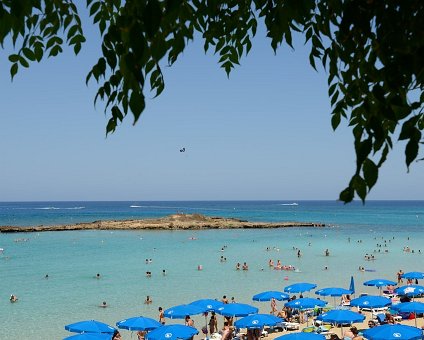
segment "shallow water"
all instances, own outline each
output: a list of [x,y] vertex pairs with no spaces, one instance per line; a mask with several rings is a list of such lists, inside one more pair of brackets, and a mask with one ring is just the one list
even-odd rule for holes
[[[0,282],[0,314],[8,339],[61,339],[71,334],[64,330],[63,325],[87,319],[95,319],[114,325],[116,321],[138,315],[157,317],[157,306],[169,307],[202,298],[220,298],[224,295],[234,296],[237,301],[254,304],[264,312],[269,312],[269,303],[251,302],[252,295],[265,290],[278,290],[289,284],[302,281],[317,283],[319,288],[334,286],[348,287],[351,274],[355,279],[357,292],[377,293],[375,288],[362,286],[362,282],[374,278],[396,279],[395,273],[401,268],[405,271],[424,270],[423,256],[417,252],[424,243],[423,222],[424,202],[410,204],[386,203],[370,207],[357,206],[348,208],[327,202],[294,206],[278,206],[273,202],[248,203],[218,202],[211,205],[207,213],[226,210],[227,214],[247,219],[267,220],[292,219],[295,215],[303,220],[328,223],[337,226],[325,228],[295,228],[264,230],[151,231],[81,231],[14,234],[0,234],[0,247],[6,249],[0,257],[0,268],[2,275]],[[270,258],[295,266],[300,272],[271,270],[267,265]],[[236,262],[248,262],[249,271],[235,271]],[[205,203],[195,202],[190,209],[200,213]],[[18,303],[11,304],[7,298],[13,293],[19,297]],[[143,305],[146,294],[154,300],[152,305]],[[374,254],[375,261],[364,261],[365,253]],[[202,316],[194,316],[197,326],[205,324]],[[162,209],[150,208],[143,213],[153,215]],[[404,246],[409,246],[416,253],[403,253]],[[377,272],[359,272],[359,265]],[[98,308],[101,301],[107,301],[109,308]],[[131,338],[131,332],[122,331],[125,340]],[[323,256],[326,248],[331,252],[329,257]],[[152,278],[146,278],[146,271],[152,271]],[[298,258],[296,247],[302,251],[302,257]],[[226,258],[226,262],[220,262],[221,255]],[[102,275],[100,279],[94,278],[98,272]],[[198,265],[204,266],[202,271],[197,270]],[[146,264],[146,259],[152,259],[152,263]],[[161,275],[164,268],[167,276]],[[29,218],[21,215],[20,220]],[[35,225],[40,221],[34,218]]]

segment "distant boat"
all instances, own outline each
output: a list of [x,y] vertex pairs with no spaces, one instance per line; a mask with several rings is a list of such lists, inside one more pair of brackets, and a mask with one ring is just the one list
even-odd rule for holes
[[296,202],[292,203],[286,203],[280,204],[283,206],[298,206],[298,203],[294,203]]

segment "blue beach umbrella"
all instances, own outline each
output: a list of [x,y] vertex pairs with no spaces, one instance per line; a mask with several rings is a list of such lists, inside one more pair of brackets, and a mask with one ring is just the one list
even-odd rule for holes
[[165,340],[190,339],[199,332],[193,327],[175,324],[176,325],[166,325],[158,328],[146,334],[146,340],[160,340],[167,339]]
[[170,308],[164,311],[164,316],[171,319],[182,319],[186,317],[188,315],[193,315],[200,314],[204,313],[204,309],[198,306],[190,304],[184,305],[178,305]]
[[340,296],[352,294],[352,291],[344,288],[334,287],[328,287],[330,288],[325,288],[315,291],[315,294],[322,296],[332,296],[334,299],[334,305],[336,305],[335,298],[336,297],[340,297]]
[[422,272],[408,272],[401,275],[402,278],[411,279],[424,279],[424,273]]
[[385,279],[372,279],[374,280],[370,280],[363,283],[366,286],[374,286],[380,289],[380,294],[381,296],[382,288],[383,286],[394,285],[398,284],[397,283],[393,281]]
[[242,318],[238,320],[234,323],[237,328],[246,328],[253,329],[262,328],[265,326],[273,326],[283,321],[283,319],[270,314],[253,314],[255,315],[250,315]]
[[88,320],[86,321],[81,321],[76,323],[70,324],[65,326],[65,330],[67,330],[71,332],[80,333],[109,333],[113,334],[116,330],[115,328],[107,324],[94,320]]
[[424,313],[424,303],[415,301],[413,302],[406,302],[397,304],[392,307],[393,309],[398,311],[401,312],[415,312],[420,314]]
[[372,279],[374,280],[370,280],[363,283],[366,286],[374,286],[379,288],[384,286],[391,285],[396,285],[397,283],[393,281],[385,279]]
[[201,300],[197,300],[190,303],[190,305],[194,305],[203,309],[204,312],[209,312],[218,310],[218,308],[222,307],[224,304],[221,302],[216,300],[210,299],[199,299]]
[[356,323],[361,322],[365,319],[365,316],[361,314],[348,310],[331,310],[318,316],[317,319],[329,323],[339,325]]
[[351,300],[350,303],[351,306],[355,306],[361,308],[380,308],[388,306],[390,306],[392,303],[390,299],[382,296],[378,296],[368,295],[366,296],[362,296]]
[[252,299],[255,301],[269,301],[273,298],[279,301],[286,300],[287,300],[291,297],[287,294],[282,292],[276,291],[266,291],[264,292],[259,293],[255,295],[254,295]]
[[352,294],[352,291],[344,288],[332,287],[328,287],[330,288],[325,288],[317,290],[315,293],[316,294],[322,296],[340,296],[350,294]]
[[111,340],[112,338],[112,334],[102,333],[81,333],[83,334],[79,334],[71,336],[64,338],[64,340]]
[[255,307],[247,304],[237,303],[232,303],[228,304],[224,304],[224,306],[218,309],[217,312],[218,314],[229,317],[240,317],[247,316],[251,314],[254,314],[258,312],[258,308]]
[[147,317],[140,316],[138,317],[134,317],[122,320],[117,322],[116,325],[118,328],[133,331],[149,331],[157,328],[161,326],[162,326],[162,324],[155,320]]
[[424,286],[418,285],[405,285],[407,286],[402,286],[395,289],[395,292],[399,295],[405,295],[409,297],[413,297],[418,296],[422,294],[424,294]]
[[366,339],[371,340],[400,340],[398,339],[407,340],[419,340],[423,339],[423,332],[418,328],[410,326],[399,324],[388,324],[386,325],[379,326],[364,330],[363,334]]
[[206,312],[216,312],[219,308],[224,306],[224,303],[221,302],[216,300],[208,299],[202,299],[194,301],[189,304],[192,305],[202,308],[204,313],[205,313],[205,317],[206,329],[207,327],[207,316]]
[[316,284],[308,283],[295,283],[284,288],[284,292],[292,294],[293,293],[301,293],[307,291],[309,291],[317,287],[317,285]]
[[[406,302],[395,305],[391,308],[398,311],[399,312],[405,312],[409,313],[420,314],[424,313],[424,303],[420,302],[412,301],[414,302]],[[415,316],[415,325],[417,328],[417,319]]]
[[307,333],[299,332],[301,333],[296,333],[288,334],[281,336],[275,338],[274,340],[325,340],[325,336],[321,334],[311,333]]
[[292,300],[286,303],[285,302],[285,306],[296,309],[304,309],[315,308],[316,306],[321,307],[326,306],[327,302],[322,300],[311,298],[301,298],[293,300]]
[[353,294],[355,294],[355,285],[353,276],[351,276],[350,284],[349,289],[352,293]]

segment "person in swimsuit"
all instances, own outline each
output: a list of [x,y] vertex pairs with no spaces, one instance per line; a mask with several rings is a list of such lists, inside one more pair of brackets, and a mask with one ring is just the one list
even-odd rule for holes
[[165,320],[164,313],[162,307],[159,307],[159,322],[163,325],[165,324]]

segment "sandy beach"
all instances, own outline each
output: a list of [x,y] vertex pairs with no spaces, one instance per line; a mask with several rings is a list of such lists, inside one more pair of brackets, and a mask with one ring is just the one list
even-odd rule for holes
[[[300,332],[305,328],[312,325],[313,321],[311,319],[307,322],[309,323],[305,322],[300,324],[299,330],[289,331],[291,330],[286,331],[274,332],[266,327],[264,328],[268,331],[268,335],[262,338],[271,340],[283,335],[295,333]],[[355,326],[359,331],[363,330],[368,329],[368,321],[372,319],[372,313],[367,311],[363,311],[362,314],[366,317],[363,322],[359,323],[355,323],[351,326]],[[350,328],[346,326],[342,327],[333,327],[329,330],[329,334],[334,334],[338,335],[343,340],[343,333]],[[402,320],[399,324],[407,325],[415,327],[415,319],[409,320]],[[417,321],[417,327],[420,328],[424,327],[424,317],[418,317],[416,321]],[[195,337],[196,340],[204,339],[203,335],[200,334]],[[417,298],[413,300],[423,302],[424,302],[424,298]],[[351,310],[356,312],[357,308],[352,306]],[[197,327],[199,331],[201,327]],[[222,316],[217,319],[222,319]],[[265,305],[268,302],[264,302]],[[325,337],[329,339],[329,336]],[[280,304],[282,305],[282,301]]]

